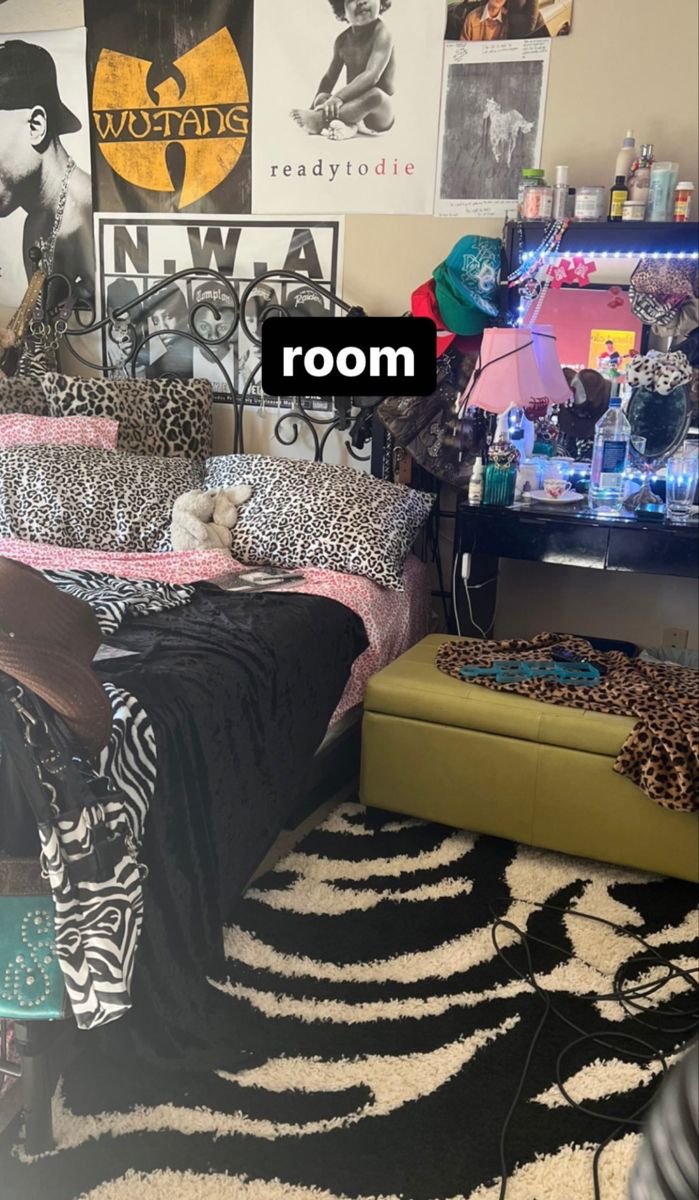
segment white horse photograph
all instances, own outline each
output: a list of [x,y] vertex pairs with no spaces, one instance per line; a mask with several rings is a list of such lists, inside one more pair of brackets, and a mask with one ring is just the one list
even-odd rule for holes
[[499,164],[504,160],[509,168],[516,149],[519,138],[531,133],[535,123],[526,120],[520,112],[515,109],[504,111],[496,99],[490,97],[486,103],[484,113],[484,132],[487,137],[495,161]]
[[[441,153],[438,177],[437,211],[447,214],[504,216],[516,200],[522,167],[538,166],[545,98],[548,60],[546,50],[540,55],[525,56],[510,43],[509,48],[484,56],[482,49],[448,45],[442,118]],[[491,202],[486,215],[483,202]],[[450,62],[448,56],[453,46],[455,50]]]

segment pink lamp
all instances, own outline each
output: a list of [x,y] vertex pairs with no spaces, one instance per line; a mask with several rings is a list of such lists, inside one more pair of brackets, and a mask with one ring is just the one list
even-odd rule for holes
[[550,402],[547,389],[538,366],[534,350],[534,339],[529,328],[489,328],[484,331],[478,363],[459,403],[459,411],[472,407],[477,407],[490,412],[502,413],[513,407],[532,408],[547,407]]
[[549,397],[550,403],[554,405],[562,405],[570,403],[572,399],[572,393],[564,375],[557,351],[557,345],[555,333],[553,326],[545,324],[538,324],[530,327],[530,331],[533,336],[534,351],[540,374]]

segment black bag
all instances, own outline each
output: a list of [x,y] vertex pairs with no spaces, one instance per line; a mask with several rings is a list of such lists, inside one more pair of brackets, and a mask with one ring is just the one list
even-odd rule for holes
[[451,346],[438,360],[437,388],[429,397],[388,397],[378,409],[379,417],[393,437],[397,445],[407,450],[416,463],[436,478],[458,489],[467,488],[475,458],[482,453],[486,442],[486,420],[478,410],[469,410],[456,422],[455,407],[476,365],[477,354],[461,354]]

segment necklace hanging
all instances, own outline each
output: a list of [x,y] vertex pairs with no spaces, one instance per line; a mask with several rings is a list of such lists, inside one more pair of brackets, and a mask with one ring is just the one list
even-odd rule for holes
[[48,239],[41,239],[40,244],[42,255],[42,267],[46,275],[53,273],[55,252],[58,237],[63,223],[70,179],[75,168],[76,164],[73,158],[69,156],[61,183],[52,230]]
[[521,298],[520,319],[519,324],[524,325],[536,323],[551,284],[550,265],[557,254],[563,237],[570,224],[570,218],[565,218],[550,224],[540,245],[532,252],[530,260],[523,262],[524,244],[522,222],[517,221],[518,250],[519,264],[507,277],[508,286],[518,288]]
[[547,265],[550,259],[556,252],[566,231],[570,224],[570,218],[565,218],[550,224],[541,243],[532,253],[531,258],[524,262],[523,257],[523,227],[522,222],[517,222],[518,248],[519,265],[507,276],[507,282],[510,287],[519,286],[526,278],[535,278],[543,266]]

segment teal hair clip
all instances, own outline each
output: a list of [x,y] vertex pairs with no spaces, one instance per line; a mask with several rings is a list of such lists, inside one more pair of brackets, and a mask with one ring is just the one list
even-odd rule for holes
[[479,678],[493,678],[497,684],[516,684],[538,679],[549,679],[564,684],[579,686],[596,686],[600,682],[601,674],[597,668],[587,662],[561,663],[550,660],[496,660],[490,666],[484,667],[466,665],[461,668],[459,674],[465,680],[475,680]]

